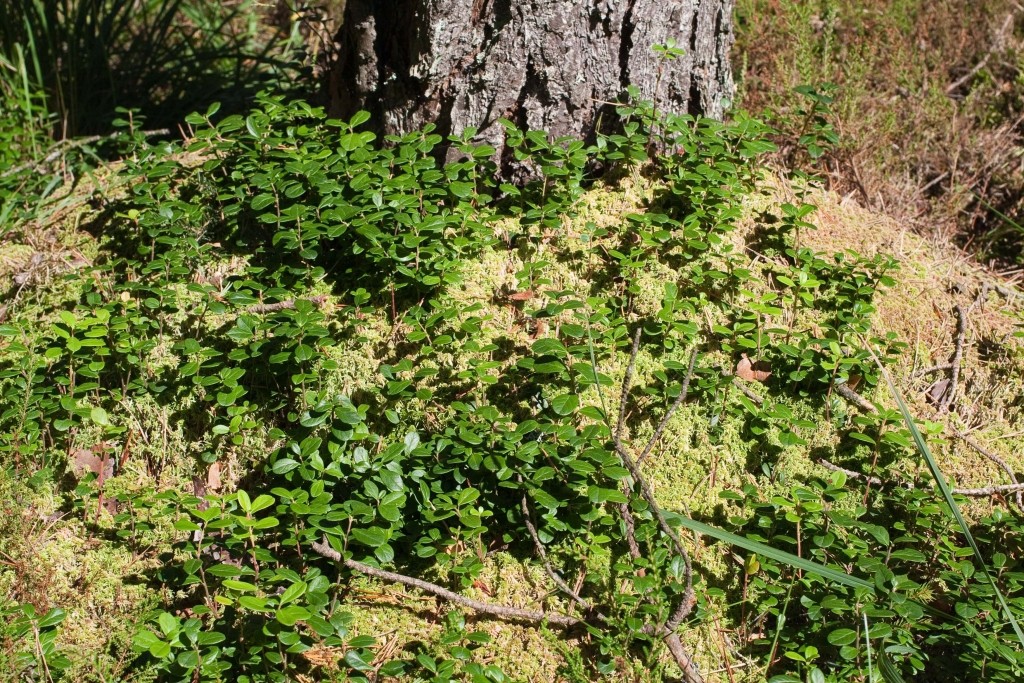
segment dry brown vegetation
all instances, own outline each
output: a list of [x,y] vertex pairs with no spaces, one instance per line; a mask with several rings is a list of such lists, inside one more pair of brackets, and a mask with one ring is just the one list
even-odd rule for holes
[[1021,163],[1024,104],[1022,65],[1024,41],[1024,12],[1018,3],[1006,0],[824,0],[810,3],[785,0],[738,0],[737,11],[738,38],[734,54],[742,108],[767,115],[780,131],[781,163],[803,130],[792,88],[802,84],[838,86],[832,108],[833,124],[840,136],[839,146],[813,166],[797,156],[795,160],[825,175],[831,189],[913,227],[917,232],[965,247],[1009,277],[1019,277],[1024,233],[1018,226],[1024,214],[1024,174]]

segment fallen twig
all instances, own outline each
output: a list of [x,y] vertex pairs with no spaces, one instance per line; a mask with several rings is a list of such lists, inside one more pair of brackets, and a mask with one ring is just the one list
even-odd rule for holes
[[[607,617],[595,609],[592,605],[566,584],[559,574],[553,570],[547,558],[546,552],[537,532],[530,518],[527,498],[524,493],[521,505],[527,527],[538,553],[541,557],[548,575],[562,591],[576,602],[595,619],[602,622],[607,622]],[[677,633],[668,631],[666,627],[656,627],[647,624],[642,631],[648,635],[657,635],[663,637],[670,652],[683,673],[685,680],[692,683],[702,683],[703,679],[696,665],[686,652]]]
[[[1007,474],[1014,485],[1018,484],[1015,474],[1012,468],[1008,465],[1004,459],[983,447],[972,437],[965,433],[953,428],[952,431],[955,436],[963,441],[984,456],[1001,467]],[[1016,500],[1019,509],[1024,510],[1024,494],[1019,489],[1016,493]]]
[[996,283],[992,286],[997,292],[1011,301],[1015,300],[1019,293],[1019,292],[1001,284]]
[[[1015,483],[1006,485],[993,485],[977,488],[953,488],[952,493],[971,497],[982,497],[1006,493],[1019,493],[1024,491],[1024,484]],[[893,482],[886,482],[876,477],[860,473],[834,464],[827,459],[821,458],[817,462],[828,470],[842,473],[853,479],[860,480],[876,486],[893,485]],[[902,487],[910,489],[920,488],[906,482]]]
[[998,494],[1014,492],[1019,493],[1024,490],[1024,484],[1016,483],[1018,484],[1000,485],[995,485],[979,488],[959,488],[953,489],[953,493],[968,496],[988,496]]
[[869,401],[846,384],[837,384],[835,388],[836,393],[849,401],[865,412],[870,413],[878,412],[876,407]]
[[[620,503],[619,510],[623,520],[626,540],[628,549],[633,560],[637,560],[642,556],[635,535],[635,521],[630,511],[628,503]],[[624,480],[621,485],[621,489],[627,496],[629,492],[629,485]],[[637,572],[641,576],[645,576],[645,570],[641,567]]]
[[733,377],[733,384],[750,400],[754,403],[759,406],[764,403],[764,399],[752,390],[738,377]]
[[673,632],[663,637],[670,652],[683,673],[684,679],[690,683],[703,683],[704,679],[696,665],[683,646],[677,633]]
[[966,314],[962,306],[958,304],[954,307],[957,315],[957,327],[954,354],[950,364],[950,383],[938,409],[940,414],[947,413],[957,392],[964,346],[965,342],[967,325]]
[[[637,354],[632,352],[622,383],[619,408],[614,437],[616,441],[620,441],[625,422],[629,392],[635,367]],[[637,560],[642,556],[635,535],[635,522],[631,513],[628,502],[619,504],[619,512],[623,519],[624,531],[628,549],[633,560]],[[621,492],[628,497],[630,490],[630,483],[624,479],[620,485]],[[637,330],[637,340],[641,331]]]
[[614,434],[614,438],[616,441],[621,439],[623,430],[625,425],[626,409],[628,402],[628,397],[636,362],[639,337],[642,332],[638,329],[634,337],[633,351],[630,356],[625,373],[621,388],[619,409]]
[[983,282],[982,286],[977,295],[968,308],[966,312],[968,317],[976,307],[984,305],[987,300],[990,286],[987,282]]
[[937,184],[941,182],[949,176],[949,171],[945,171],[934,178],[925,185],[918,190],[919,194],[925,195],[930,188]]
[[989,49],[986,53],[966,74],[947,86],[946,91],[947,94],[952,94],[958,90],[961,86],[972,78],[986,66],[995,53],[1003,49],[1005,45],[1006,37],[1012,26],[1017,13],[1021,10],[1021,5],[1016,5],[1006,16]]
[[886,482],[878,478],[870,475],[866,475],[837,465],[824,458],[820,458],[818,461],[820,465],[831,471],[843,473],[850,478],[864,481],[872,485],[881,486]]
[[541,558],[546,571],[558,588],[582,607],[586,612],[591,613],[601,621],[606,621],[606,617],[595,610],[593,606],[570,587],[553,568],[547,556],[546,551],[532,522],[525,492],[521,500],[521,509],[523,513],[525,523],[532,539],[536,550]]
[[[297,299],[289,299],[284,301],[267,304],[258,304],[252,305],[246,308],[246,312],[256,314],[260,314],[285,310],[291,310],[296,308]],[[325,295],[312,296],[308,301],[318,306],[322,306],[327,302],[329,297]]]
[[411,577],[370,566],[351,559],[343,559],[342,554],[330,547],[325,536],[323,542],[314,542],[311,547],[316,552],[322,556],[342,564],[347,568],[369,576],[419,589],[478,612],[495,616],[509,620],[551,624],[569,628],[584,624],[583,620],[554,612],[543,612],[481,602],[459,594],[432,583]]
[[[1018,506],[1024,511],[1024,485],[1018,482],[1012,469],[1002,458],[981,446],[978,442],[968,435],[950,426],[952,434],[1001,467],[1008,475],[1013,483],[1006,485],[997,485],[980,488],[971,488],[953,489],[953,493],[968,496],[981,496],[1015,492]],[[839,385],[836,392],[866,412],[871,413],[877,412],[876,408],[865,398],[845,385]],[[822,458],[819,462],[828,469],[842,472],[853,478],[862,479],[873,485],[879,485],[884,482],[876,478],[839,467]]]
[[[683,646],[676,630],[690,613],[696,602],[693,586],[691,560],[677,533],[667,522],[648,483],[641,473],[638,464],[627,451],[621,438],[625,416],[624,404],[628,397],[642,332],[639,328],[634,335],[629,362],[622,386],[619,420],[613,433],[614,446],[656,519],[661,530],[672,542],[677,553],[683,559],[685,588],[683,595],[675,610],[663,626],[655,627],[648,625],[644,627],[644,632],[653,632],[662,637],[688,683],[703,683],[704,679]],[[686,397],[686,392],[696,359],[696,348],[691,356],[686,379],[680,393],[656,429],[654,434],[642,453],[641,458],[646,457],[660,438],[668,421]],[[632,518],[627,503],[620,507],[627,530],[627,540],[631,535]]]
[[697,354],[696,347],[691,354],[686,374],[678,396],[657,426],[654,433],[637,459],[638,464],[642,463],[650,454],[656,444],[661,438],[668,423],[671,418],[687,397],[689,384],[694,370]]
[[[120,133],[106,135],[96,135],[79,138],[69,138],[56,142],[46,156],[39,160],[33,160],[7,170],[0,174],[1,179],[28,170],[39,171],[71,150],[96,142],[117,137]],[[170,134],[170,129],[165,128],[141,132],[146,137],[153,137]]]
[[936,365],[917,370],[912,373],[912,377],[917,377],[938,372],[948,371],[952,369],[952,365],[948,363],[944,364]]
[[[616,429],[614,444],[616,451],[631,474],[643,497],[650,507],[661,529],[672,542],[684,563],[685,587],[683,597],[673,614],[665,625],[670,632],[674,631],[690,613],[696,601],[692,583],[692,567],[690,558],[677,533],[667,522],[658,504],[648,483],[641,473],[637,464],[627,450],[618,435],[620,430]],[[633,364],[639,348],[640,330],[634,336],[631,354],[631,364]],[[624,386],[623,395],[628,394],[628,387]]]

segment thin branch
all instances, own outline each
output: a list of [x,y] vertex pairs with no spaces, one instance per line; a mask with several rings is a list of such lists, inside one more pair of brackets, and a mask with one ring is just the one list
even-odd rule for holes
[[872,485],[878,486],[882,486],[886,483],[876,477],[863,474],[834,464],[827,459],[821,458],[817,462],[827,469],[836,472],[840,472],[853,479],[864,481]]
[[691,355],[681,388],[680,393],[684,400],[688,393],[690,383],[694,372],[697,355],[697,348],[695,347],[691,353]]
[[971,69],[959,79],[947,86],[946,91],[947,94],[952,94],[962,85],[976,75],[979,71],[985,67],[995,52],[995,44],[993,48]]
[[[658,504],[648,483],[642,474],[637,464],[627,450],[620,439],[616,436],[614,443],[615,449],[632,476],[639,488],[642,496],[648,504],[657,521],[660,528],[671,540],[677,552],[684,561],[685,587],[682,599],[670,619],[666,622],[665,627],[670,632],[674,632],[691,611],[696,601],[693,589],[692,574],[692,566],[689,554],[675,531],[667,522]],[[632,365],[638,352],[639,338],[639,332],[634,338],[630,364]]]
[[[585,621],[559,613],[541,612],[481,602],[453,592],[440,586],[411,577],[373,567],[350,559],[344,560],[342,554],[332,548],[324,537],[323,542],[313,542],[311,548],[321,556],[342,564],[347,568],[365,575],[419,589],[477,612],[508,620],[550,624],[570,628],[585,624]],[[666,626],[656,627],[648,625],[641,630],[646,634],[663,637],[669,650],[682,672],[687,683],[705,683],[695,664],[685,651],[677,634]],[[587,604],[566,586],[565,588],[570,595]],[[595,619],[605,621],[605,616],[595,612]]]
[[[1007,463],[1004,459],[983,447],[971,436],[954,428],[952,430],[953,434],[987,458],[1001,467],[1007,474],[1014,485],[1018,484],[1014,471]],[[1024,493],[1018,490],[1015,497],[1019,508],[1024,511]]]
[[733,384],[750,400],[754,403],[759,406],[764,403],[764,399],[752,390],[740,378],[733,376]]
[[985,67],[994,54],[1004,48],[1006,37],[1012,25],[1017,13],[1021,10],[1021,6],[1015,3],[1015,7],[1007,14],[1001,27],[992,41],[990,48],[980,61],[973,66],[969,71],[956,81],[947,86],[946,91],[947,94],[952,94],[961,86],[972,78]]
[[957,392],[964,346],[965,342],[967,325],[966,314],[962,306],[958,305],[954,306],[957,316],[957,327],[954,354],[950,363],[951,369],[950,385],[939,407],[939,414],[947,413]]
[[994,283],[993,287],[997,292],[1012,302],[1019,296],[1019,292],[1011,288],[998,283]]
[[689,384],[694,370],[697,354],[696,347],[691,354],[686,374],[679,394],[658,425],[654,433],[648,442],[645,448],[637,459],[638,464],[642,463],[649,455],[658,441],[660,440],[669,421],[687,397]]
[[[7,170],[0,174],[0,179],[19,173],[26,170],[40,171],[46,166],[61,157],[68,152],[95,142],[117,137],[121,133],[115,133],[108,135],[97,135],[80,138],[69,138],[59,141],[52,146],[51,150],[44,158],[27,162]],[[170,129],[165,128],[141,132],[146,137],[154,137],[170,134]]]
[[[1004,485],[993,485],[977,488],[953,488],[952,493],[970,497],[982,497],[1007,493],[1019,493],[1024,491],[1024,484],[1016,483]],[[842,473],[853,479],[864,481],[876,486],[893,485],[893,482],[886,482],[878,478],[841,467],[823,458],[818,460],[819,464],[829,470]],[[912,489],[922,488],[908,483],[903,485],[905,488]]]
[[[267,304],[256,304],[245,308],[246,312],[256,314],[260,314],[285,310],[291,310],[296,308],[297,299],[289,299],[284,301]],[[318,295],[307,300],[319,307],[324,305],[328,300],[328,296],[324,295]]]
[[987,300],[990,286],[987,282],[983,282],[981,288],[976,297],[972,302],[966,311],[966,315],[969,316],[974,309],[979,306],[983,306]]
[[[606,616],[595,611],[593,606],[570,587],[558,573],[552,567],[543,544],[540,539],[536,528],[532,522],[526,493],[524,493],[521,502],[521,509],[524,516],[524,520],[538,554],[541,558],[546,571],[552,580],[560,590],[577,603],[586,611],[602,621],[606,621]],[[522,480],[520,476],[520,484]]]
[[999,485],[992,485],[987,487],[977,488],[961,488],[953,489],[953,493],[968,496],[980,497],[1013,492],[1019,493],[1024,490],[1024,484],[1016,483],[1017,484]]
[[[625,425],[626,408],[640,342],[642,330],[638,328],[634,334],[629,361],[627,367],[622,384],[618,417],[616,424],[614,438],[619,441]],[[633,560],[639,559],[641,554],[635,534],[635,521],[631,513],[628,502],[619,504],[619,511],[623,520],[625,536],[630,555]],[[621,492],[628,497],[630,490],[630,483],[624,479],[620,485]],[[643,575],[644,570],[640,568],[639,573]]]
[[949,176],[949,171],[945,171],[934,178],[925,185],[918,190],[919,194],[923,195],[932,187],[942,181]]
[[[630,555],[634,561],[639,559],[641,554],[635,534],[635,521],[631,513],[628,503],[620,503],[619,508],[620,513],[623,519],[627,544]],[[626,496],[629,492],[629,485],[624,481],[621,486],[622,490]],[[644,574],[645,570],[641,568],[637,571],[642,577]]]
[[[577,603],[596,620],[607,623],[607,617],[598,611],[567,584],[558,573],[554,571],[547,557],[546,551],[531,520],[527,496],[524,494],[521,500],[521,507],[526,525],[539,555],[549,576],[560,589]],[[657,627],[647,624],[642,630],[645,634],[663,636],[670,653],[682,672],[687,683],[704,683],[697,666],[685,651],[677,633],[668,631],[667,627]],[[634,536],[633,545],[637,544]],[[631,515],[628,520],[633,521]]]
[[314,542],[311,547],[316,552],[322,556],[342,564],[349,569],[369,576],[415,588],[434,595],[477,612],[494,616],[508,620],[541,623],[545,622],[554,625],[570,628],[586,623],[579,619],[558,613],[536,611],[486,603],[469,598],[429,582],[370,566],[351,559],[344,559],[342,554],[330,547],[325,536],[323,542]]
[[[703,679],[692,660],[686,653],[676,632],[683,620],[688,616],[696,602],[693,587],[691,558],[676,533],[667,522],[637,464],[626,450],[621,439],[625,417],[625,407],[639,350],[641,330],[637,330],[634,336],[627,370],[623,381],[619,417],[613,436],[614,446],[656,518],[661,529],[672,541],[678,554],[682,557],[684,563],[685,589],[681,600],[667,622],[663,626],[645,625],[643,632],[657,635],[663,638],[671,654],[680,668],[687,683],[704,683]],[[656,430],[642,457],[646,457],[660,438],[669,419],[685,398],[690,376],[695,363],[696,353],[694,349],[686,379],[679,395]],[[627,503],[620,506],[631,554],[635,557],[640,555],[635,539],[632,516]]]
[[846,384],[839,384],[835,386],[836,393],[849,401],[866,413],[873,413],[877,412],[876,407],[869,401]]
[[[1002,458],[981,446],[978,442],[965,433],[951,427],[952,434],[998,465],[1006,472],[1012,483],[1008,485],[998,485],[974,489],[966,488],[953,490],[954,493],[967,496],[981,496],[992,495],[996,493],[1016,493],[1016,500],[1019,508],[1024,509],[1024,484],[1019,484],[1011,467]],[[866,412],[871,413],[877,412],[875,407],[862,396],[845,385],[839,385],[836,389],[839,394]],[[842,472],[856,479],[863,479],[874,485],[883,484],[881,480],[841,468],[825,460],[818,461],[828,469]]]
[[636,361],[642,329],[638,328],[634,335],[630,357],[622,384],[618,417],[616,424],[614,438],[617,440],[621,439],[622,432],[624,428],[627,403]]
[[[967,316],[977,305],[983,304],[987,296],[989,289],[989,284],[985,282],[981,290],[966,312],[959,305],[955,306],[958,317],[957,332],[953,359],[950,364],[934,366],[917,371],[914,375],[924,374],[929,372],[951,370],[950,386],[939,412],[948,408],[956,389],[965,341]],[[954,436],[960,439],[997,465],[1006,472],[1012,483],[1011,487],[1018,484],[1014,471],[1001,457],[983,447],[975,440],[967,434],[951,426],[951,430]],[[1024,493],[1019,489],[1009,488],[1002,492],[1015,491],[1018,508],[1024,511]],[[990,487],[984,489],[964,489],[964,491],[988,491]],[[999,292],[999,285],[995,287]]]
[[948,363],[945,364],[935,365],[917,370],[912,373],[912,377],[918,377],[938,372],[948,371],[952,369],[952,365]]
[[696,664],[685,650],[677,633],[674,632],[667,635],[664,639],[670,652],[683,673],[684,679],[687,683],[704,683],[704,680],[698,669]]

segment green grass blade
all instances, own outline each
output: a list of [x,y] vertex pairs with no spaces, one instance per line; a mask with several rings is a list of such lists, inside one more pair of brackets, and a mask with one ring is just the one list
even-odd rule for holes
[[872,660],[872,654],[870,634],[870,629],[866,612],[861,613],[864,625],[865,642],[867,654],[868,666],[868,679],[869,683],[874,683],[874,672]]
[[[1018,223],[989,203],[981,196],[976,193],[972,193],[983,205],[998,216],[1006,224],[1014,231],[1020,233],[1024,233],[1024,226]],[[989,238],[1003,231],[998,228],[990,231]]]
[[[762,543],[689,518],[674,512],[669,522],[721,541],[759,554],[765,557],[806,572],[815,574],[825,579],[853,588],[864,588],[880,599],[889,593],[880,589],[874,582],[853,576],[841,570],[812,561]],[[991,643],[991,640],[979,631],[970,623],[954,613],[947,613],[937,609],[928,604],[913,600],[918,605],[931,617],[938,620],[954,623],[969,633],[980,642]]]
[[905,683],[905,680],[890,658],[883,642],[883,647],[879,650],[878,660],[879,658],[879,667],[883,680],[887,683]]
[[896,401],[919,452],[924,456],[930,471],[972,550],[983,572],[996,594],[1003,611],[1013,628],[1020,643],[1024,646],[1024,634],[982,556],[980,549],[972,535],[966,522],[940,469],[900,394],[888,373],[876,357],[880,369]]
[[864,588],[876,593],[876,587],[874,583],[852,576],[845,572],[798,556],[770,546],[679,515],[676,520],[682,526],[696,532],[745,549],[794,568],[818,575],[828,580],[853,588]]

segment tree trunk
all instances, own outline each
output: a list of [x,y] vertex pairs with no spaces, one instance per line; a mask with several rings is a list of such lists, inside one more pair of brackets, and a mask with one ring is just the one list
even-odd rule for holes
[[[636,85],[644,99],[656,100],[658,109],[720,118],[733,89],[728,57],[732,39],[732,0],[404,0],[347,0],[334,63],[327,67],[327,85],[331,114],[347,118],[362,108],[370,112],[379,132],[401,135],[433,121],[444,136],[475,127],[478,140],[503,148],[503,129],[496,121],[506,117],[521,127],[592,140],[597,124],[610,125],[613,101],[621,101],[626,85]],[[650,47],[673,39],[686,54],[674,60],[659,60]]]

